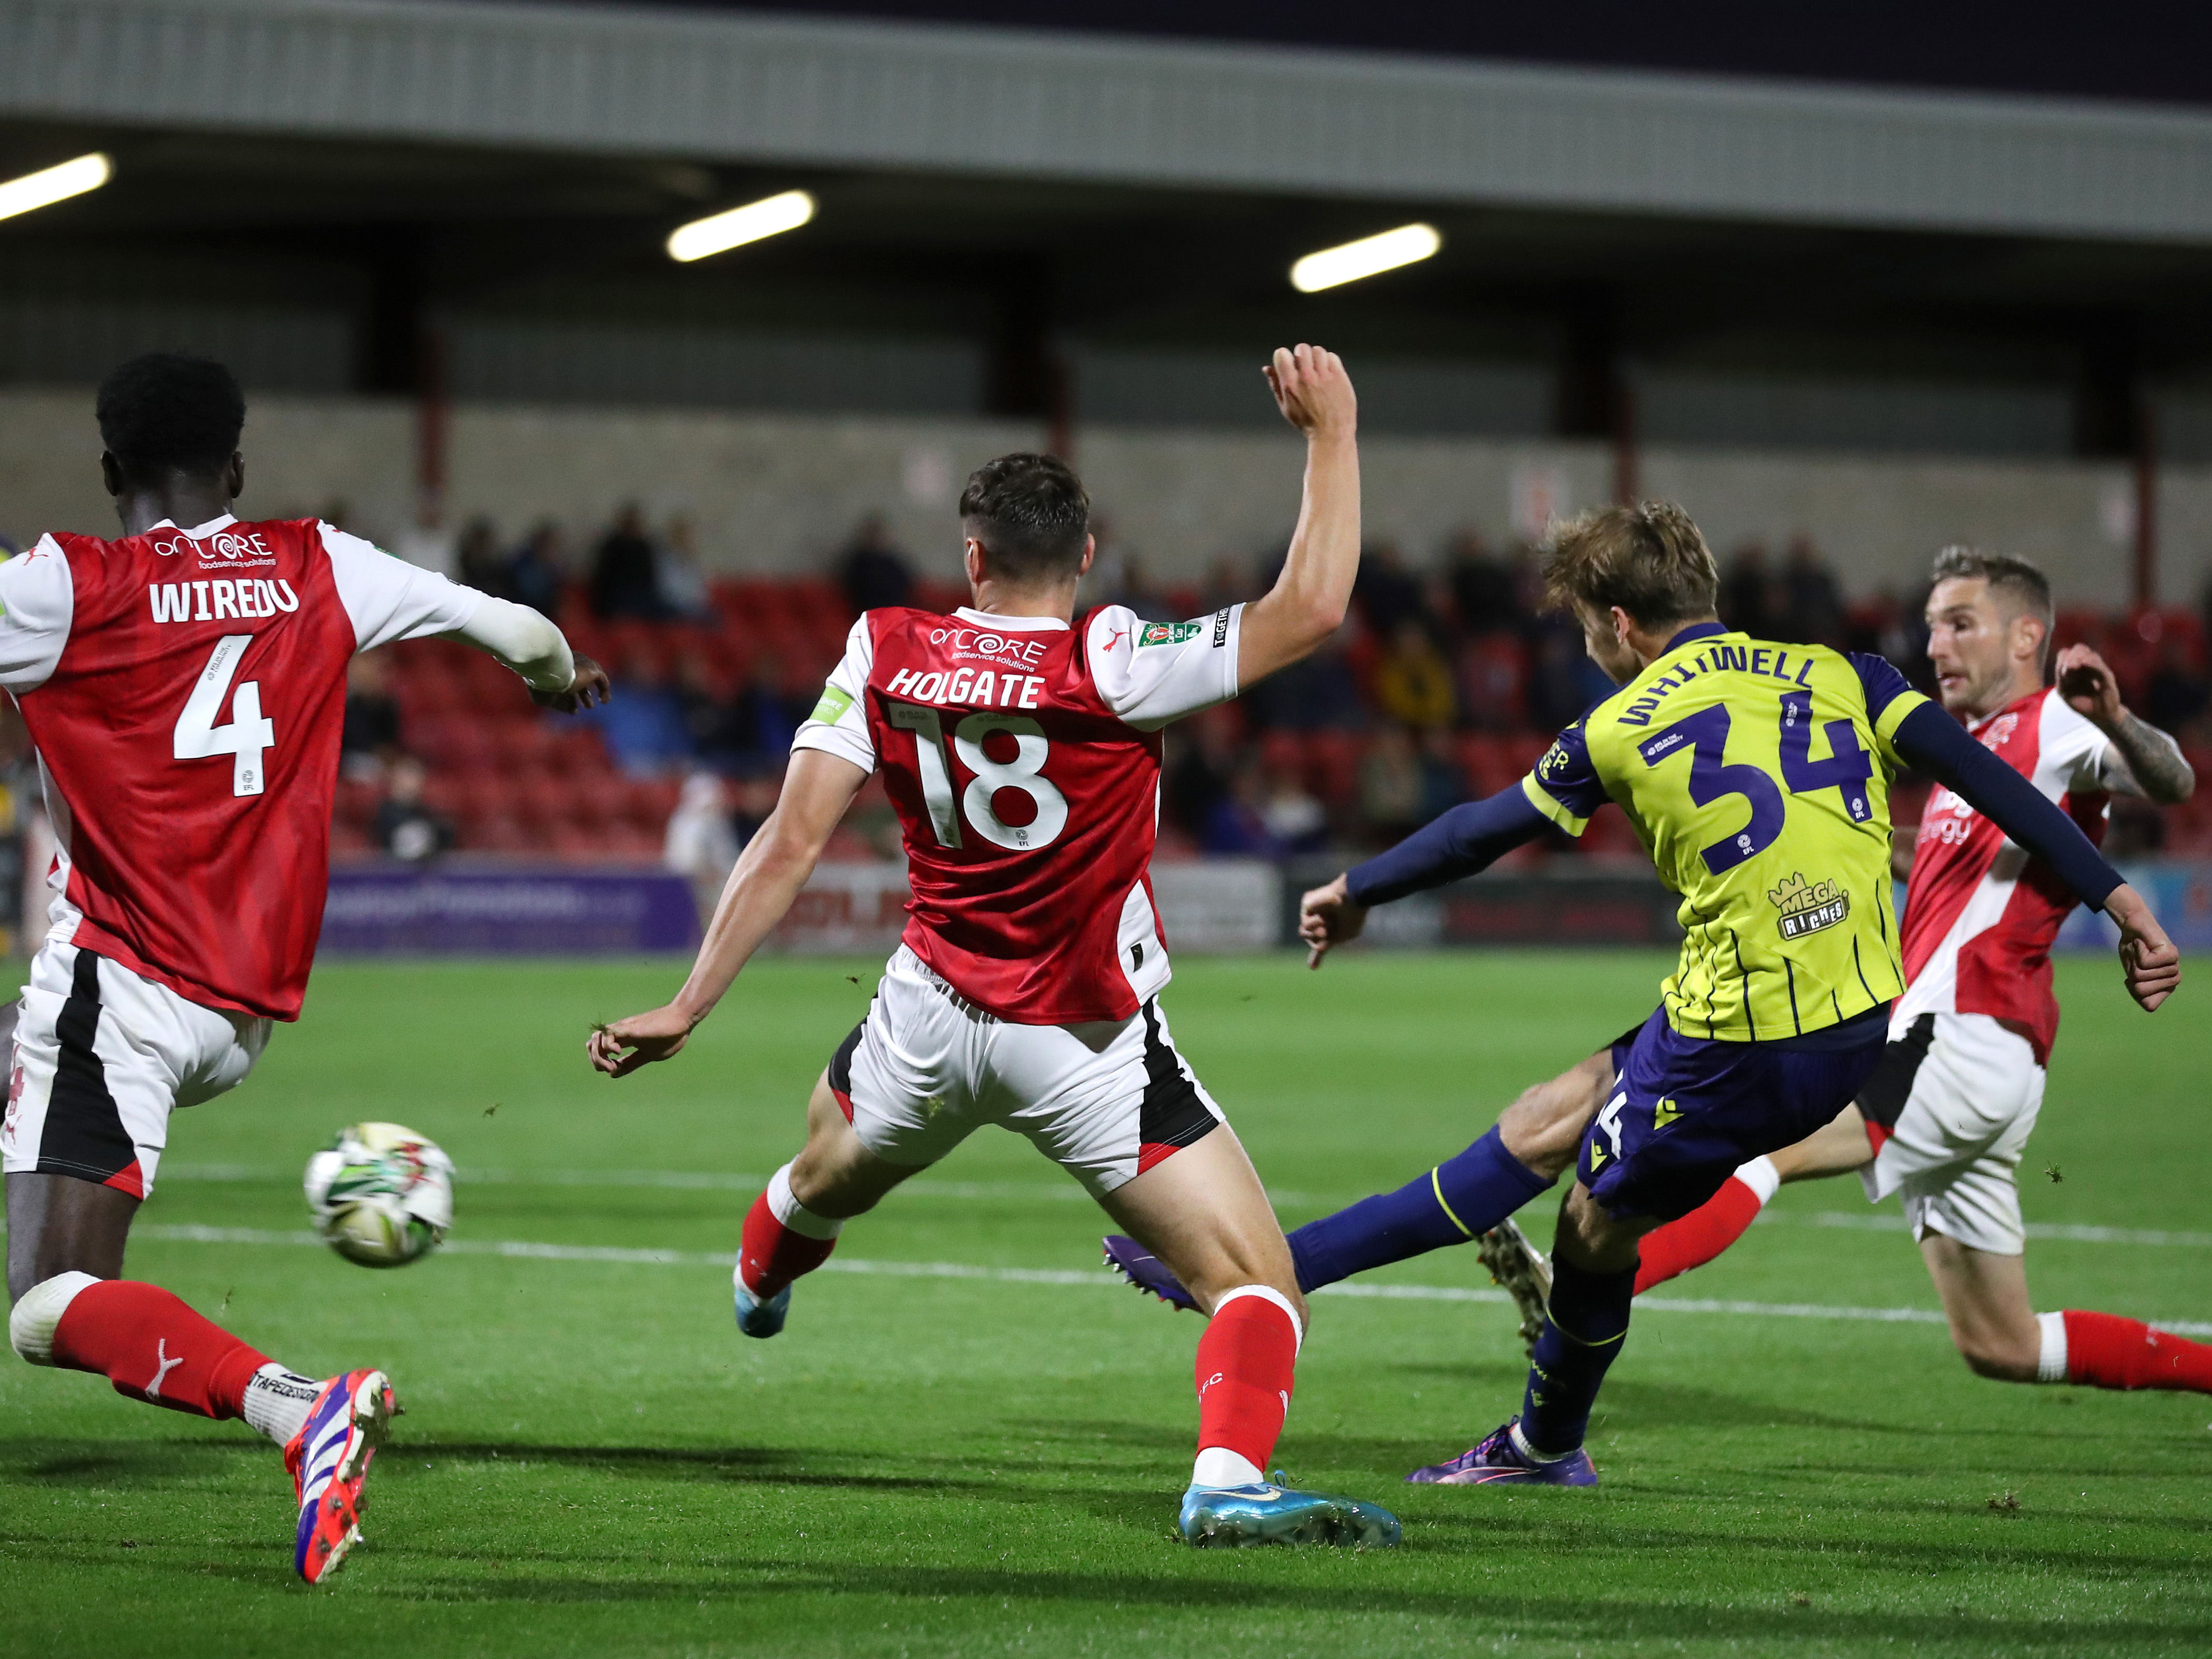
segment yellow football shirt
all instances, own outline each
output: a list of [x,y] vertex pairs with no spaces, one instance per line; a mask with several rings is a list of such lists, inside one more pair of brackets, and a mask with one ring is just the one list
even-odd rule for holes
[[1735,1041],[1777,1040],[1820,1030],[1883,1006],[1904,992],[1890,871],[1889,781],[1900,763],[1890,740],[1908,714],[1927,702],[1882,658],[1751,639],[1712,623],[1682,630],[1662,655],[1563,733],[1522,785],[1533,805],[1577,836],[1607,798],[1621,805],[1666,884],[1682,897],[1678,916],[1686,933],[1678,968],[1662,989],[1670,1024],[1684,1036]]

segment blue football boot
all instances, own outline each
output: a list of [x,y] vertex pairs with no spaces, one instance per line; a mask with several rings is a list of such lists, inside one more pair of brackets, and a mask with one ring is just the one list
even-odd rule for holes
[[1598,1474],[1585,1449],[1578,1449],[1563,1457],[1540,1461],[1528,1455],[1517,1432],[1517,1416],[1466,1452],[1445,1462],[1417,1469],[1406,1478],[1410,1484],[1524,1484],[1585,1487],[1598,1485]]
[[1196,1311],[1199,1304],[1176,1275],[1163,1262],[1133,1239],[1122,1235],[1108,1235],[1103,1240],[1105,1264],[1117,1271],[1129,1284],[1179,1310]]
[[1356,1547],[1388,1547],[1401,1541],[1401,1527],[1395,1516],[1379,1506],[1355,1499],[1285,1488],[1277,1471],[1276,1484],[1256,1483],[1223,1488],[1191,1487],[1185,1494],[1177,1521],[1182,1539],[1195,1547],[1238,1547],[1269,1544],[1316,1544]]
[[765,1299],[758,1298],[744,1284],[740,1268],[733,1272],[734,1310],[738,1329],[746,1336],[762,1339],[770,1338],[782,1331],[788,1314],[792,1288],[788,1284],[774,1296]]

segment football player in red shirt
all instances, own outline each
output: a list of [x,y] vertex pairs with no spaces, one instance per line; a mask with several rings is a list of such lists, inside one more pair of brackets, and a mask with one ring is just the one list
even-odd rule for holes
[[1276,352],[1266,373],[1281,411],[1308,441],[1304,505],[1279,580],[1264,598],[1188,622],[1152,623],[1116,605],[1076,614],[1077,587],[1093,556],[1086,495],[1068,467],[1045,455],[1006,455],[974,473],[960,501],[972,605],[948,616],[897,607],[865,613],[793,750],[781,803],[732,872],[690,976],[673,1002],[598,1031],[588,1044],[592,1063],[617,1078],[677,1054],[792,903],[842,815],[876,769],[901,819],[913,893],[909,923],[866,1018],[839,1048],[813,1091],[805,1149],[777,1172],[746,1219],[733,1291],[740,1330],[763,1339],[782,1329],[793,1279],[824,1262],[842,1225],[988,1122],[1025,1134],[1086,1188],[1115,1219],[1182,1273],[1210,1320],[1198,1347],[1199,1452],[1178,1524],[1190,1542],[1395,1542],[1396,1521],[1372,1505],[1269,1485],[1264,1473],[1286,1413],[1307,1315],[1279,1227],[1244,1152],[1175,1045],[1158,999],[1170,969],[1149,884],[1164,727],[1310,654],[1342,623],[1358,560],[1360,520],[1354,391],[1334,354],[1304,345]]
[[153,1184],[171,1110],[209,1100],[242,1082],[268,1043],[273,1022],[296,1019],[321,923],[349,659],[385,642],[438,634],[468,640],[517,671],[540,704],[571,712],[605,696],[605,677],[537,613],[451,583],[316,520],[238,521],[244,398],[226,368],[202,359],[155,353],[118,368],[98,392],[102,474],[123,524],[120,540],[55,533],[0,567],[0,673],[37,747],[59,850],[50,872],[51,925],[13,1017],[13,1056],[0,1152],[4,1155],[11,1346],[28,1362],[105,1374],[124,1396],[216,1419],[242,1417],[283,1449],[300,1504],[294,1565],[312,1583],[337,1568],[356,1538],[362,1476],[393,1405],[386,1374],[366,1368],[319,1380],[296,1374],[201,1316],[168,1291],[121,1278],[131,1222]]

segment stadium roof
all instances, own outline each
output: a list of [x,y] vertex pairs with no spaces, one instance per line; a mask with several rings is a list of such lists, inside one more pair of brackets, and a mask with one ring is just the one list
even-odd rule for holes
[[0,116],[794,164],[907,168],[974,175],[1740,220],[2191,244],[2212,244],[2212,114],[2122,105],[1885,90],[1242,44],[690,9],[411,0],[10,0],[0,8]]

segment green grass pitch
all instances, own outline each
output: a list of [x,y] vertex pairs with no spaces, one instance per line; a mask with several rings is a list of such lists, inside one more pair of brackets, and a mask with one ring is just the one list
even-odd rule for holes
[[[127,1403],[96,1379],[0,1363],[0,1651],[9,1655],[671,1654],[2183,1654],[2212,1650],[2212,1400],[1996,1385],[1968,1376],[1938,1324],[1652,1309],[1640,1316],[1595,1419],[1595,1492],[1410,1489],[1405,1470],[1462,1449],[1516,1406],[1523,1371],[1509,1310],[1484,1300],[1321,1297],[1279,1462],[1294,1481],[1386,1501],[1407,1523],[1398,1552],[1195,1552],[1168,1541],[1195,1425],[1190,1370],[1198,1325],[1094,1275],[1099,1216],[1027,1143],[990,1130],[845,1233],[842,1264],[802,1284],[783,1337],[750,1343],[732,1328],[726,1259],[755,1182],[793,1151],[808,1085],[867,1000],[871,964],[763,963],[678,1062],[617,1085],[588,1073],[580,1051],[589,1022],[658,1001],[680,977],[672,963],[329,966],[247,1086],[179,1116],[130,1264],[302,1370],[384,1364],[409,1410],[372,1474],[367,1543],[328,1588],[289,1581],[290,1491],[274,1454],[247,1431]],[[1662,962],[1643,953],[1352,956],[1313,975],[1291,957],[1185,963],[1166,1000],[1179,1042],[1239,1126],[1289,1224],[1414,1175],[1478,1134],[1519,1087],[1572,1060],[1649,1009]],[[2207,1028],[2195,993],[2145,1019],[2102,959],[2061,965],[2067,1021],[2025,1182],[2037,1304],[2212,1321],[2203,1106]],[[340,1125],[369,1116],[402,1120],[440,1139],[465,1170],[454,1249],[404,1272],[374,1273],[280,1238],[305,1226],[297,1170]],[[1680,1299],[1927,1310],[1936,1304],[1910,1240],[1875,1224],[1854,1182],[1793,1187],[1735,1254],[1665,1291]],[[1472,1251],[1453,1250],[1376,1276],[1389,1286],[1482,1287]],[[607,1260],[491,1253],[514,1241],[610,1251]],[[1034,1271],[1031,1279],[893,1272],[900,1263]]]

